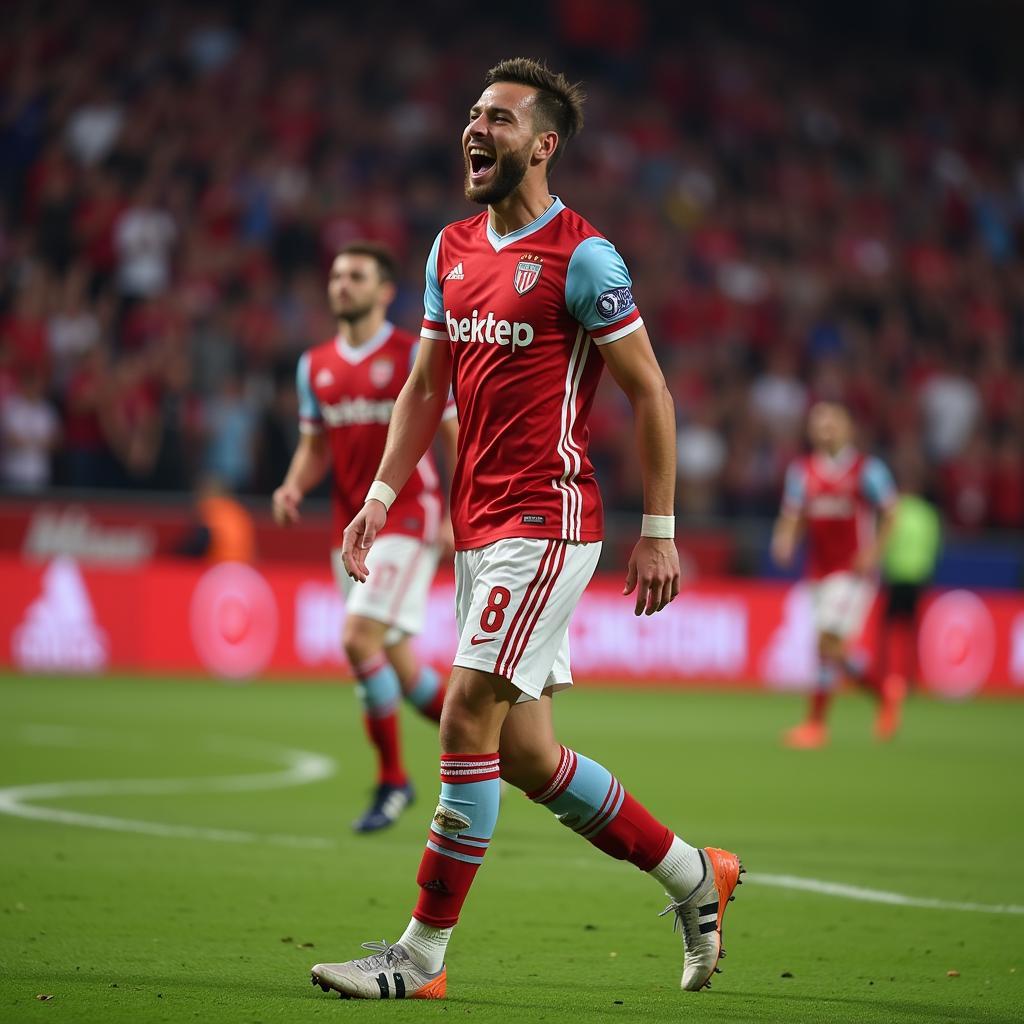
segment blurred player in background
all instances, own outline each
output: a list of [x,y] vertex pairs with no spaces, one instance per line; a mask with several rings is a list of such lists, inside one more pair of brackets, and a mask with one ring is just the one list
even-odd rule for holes
[[880,558],[892,528],[897,493],[890,472],[881,461],[858,451],[854,446],[852,420],[846,408],[837,402],[822,401],[812,406],[807,421],[812,453],[795,460],[787,470],[781,511],[772,536],[772,554],[779,566],[791,566],[802,534],[806,531],[808,548],[807,573],[812,583],[814,615],[819,661],[817,684],[811,695],[808,719],[785,734],[786,745],[805,750],[822,746],[828,741],[826,718],[832,696],[844,675],[873,691],[879,701],[875,729],[878,739],[889,739],[898,727],[906,682],[892,674],[883,679],[873,671],[868,658],[850,647],[860,636],[877,593]]
[[256,527],[249,510],[230,491],[220,478],[208,473],[197,482],[195,497],[195,511],[196,521],[176,548],[177,553],[194,558],[203,558],[210,563],[231,562],[253,563],[256,557]]
[[[409,639],[422,629],[429,589],[442,549],[451,550],[451,521],[443,514],[438,475],[430,451],[426,447],[397,498],[393,514],[369,561],[374,575],[367,583],[354,583],[342,568],[340,547],[343,528],[360,509],[382,453],[392,411],[415,354],[417,338],[387,322],[386,311],[394,297],[395,261],[388,250],[374,243],[362,242],[347,245],[332,262],[327,298],[338,325],[337,336],[307,351],[299,361],[297,373],[301,437],[284,481],[272,495],[274,518],[281,526],[297,521],[302,498],[321,481],[329,468],[333,471],[332,506],[336,547],[330,555],[335,578],[347,604],[341,644],[358,680],[366,731],[379,759],[377,785],[370,807],[352,826],[359,832],[372,832],[391,825],[415,796],[402,761],[397,706],[402,696],[428,719],[439,722],[445,689],[434,669],[418,663]],[[445,405],[439,429],[449,466],[454,465],[456,433],[453,402]]]
[[[598,562],[603,528],[600,494],[587,453],[587,419],[604,365],[632,403],[647,512],[629,562],[624,594],[635,593],[635,614],[660,612],[679,592],[679,562],[674,540],[675,433],[673,405],[631,292],[630,275],[613,245],[548,191],[548,172],[583,121],[580,89],[533,61],[518,58],[493,67],[462,136],[467,197],[488,210],[442,229],[427,260],[423,339],[412,374],[396,405],[383,460],[364,506],[345,532],[344,565],[355,579],[373,578],[376,538],[396,513],[395,499],[436,431],[452,383],[459,412],[459,451],[451,491],[456,547],[456,604],[461,635],[441,724],[441,791],[417,877],[420,894],[409,925],[397,943],[367,943],[371,957],[313,967],[313,982],[356,998],[441,998],[446,992],[446,945],[495,830],[502,777],[606,854],[649,872],[665,890],[684,937],[683,989],[706,987],[721,955],[721,918],[742,870],[734,853],[690,846],[650,814],[604,766],[559,744],[552,721],[552,693],[572,684],[567,634],[571,615]],[[692,800],[708,801],[713,783],[702,773]]]
[[886,590],[880,644],[880,651],[887,669],[900,675],[908,681],[919,679],[917,652],[918,611],[921,596],[932,581],[942,546],[942,529],[939,513],[933,505],[901,476],[901,493],[896,505],[893,528],[883,555],[882,574]]

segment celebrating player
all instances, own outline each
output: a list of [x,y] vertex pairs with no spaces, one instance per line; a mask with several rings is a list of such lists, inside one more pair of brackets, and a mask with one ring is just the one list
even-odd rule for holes
[[781,566],[791,565],[804,526],[808,542],[808,575],[812,581],[815,623],[819,656],[818,682],[811,695],[808,720],[785,733],[785,744],[798,749],[818,748],[827,742],[826,714],[835,689],[844,674],[875,692],[879,705],[875,727],[878,739],[889,739],[898,728],[905,685],[903,678],[891,674],[881,681],[871,672],[867,658],[848,649],[848,644],[859,637],[876,595],[879,560],[892,526],[897,491],[888,469],[879,459],[858,452],[852,442],[852,423],[848,411],[839,403],[822,401],[811,407],[807,429],[813,452],[794,461],[787,470],[782,507],[772,538],[772,555]]
[[[437,472],[427,446],[410,468],[410,478],[401,489],[386,528],[368,560],[374,576],[365,583],[355,583],[342,568],[340,543],[344,526],[358,510],[380,459],[395,401],[408,374],[417,343],[415,337],[394,327],[385,316],[394,295],[395,261],[388,250],[371,242],[350,243],[333,261],[328,284],[328,301],[339,326],[337,336],[307,351],[299,361],[297,375],[301,437],[285,479],[273,496],[274,517],[282,526],[297,521],[302,498],[333,468],[333,517],[338,546],[332,552],[332,569],[347,604],[341,644],[357,678],[366,730],[378,756],[378,781],[370,807],[352,826],[359,832],[372,832],[390,826],[414,797],[402,760],[396,706],[402,696],[428,719],[439,722],[445,693],[435,670],[418,664],[408,639],[422,628],[429,588],[450,523],[443,519]],[[446,404],[441,417],[441,434],[450,464],[454,464],[456,424],[453,404]]]
[[624,594],[634,594],[636,615],[658,613],[679,593],[679,565],[674,536],[675,429],[673,404],[631,293],[631,280],[617,251],[593,227],[548,192],[548,174],[583,121],[580,89],[532,60],[516,57],[492,68],[462,135],[466,196],[488,210],[442,229],[428,257],[421,348],[393,416],[383,459],[365,505],[345,531],[344,566],[357,581],[372,577],[376,538],[394,514],[394,500],[433,436],[453,383],[461,427],[451,497],[456,549],[456,598],[460,640],[441,723],[441,791],[417,877],[419,896],[409,924],[397,943],[364,943],[374,954],[348,962],[314,966],[313,983],[359,998],[440,998],[446,991],[445,949],[497,824],[500,777],[518,788],[603,852],[648,872],[666,889],[684,936],[683,989],[707,986],[720,958],[722,917],[742,870],[734,853],[691,847],[652,816],[604,766],[558,743],[552,721],[552,693],[571,685],[568,639],[569,619],[597,564],[602,538],[602,507],[587,448],[586,420],[605,364],[632,404],[647,510],[628,565]]

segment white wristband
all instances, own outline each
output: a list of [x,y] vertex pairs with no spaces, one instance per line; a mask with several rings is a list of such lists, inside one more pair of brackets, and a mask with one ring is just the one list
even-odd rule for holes
[[644,514],[642,518],[641,537],[661,539],[674,539],[675,533],[675,516],[653,515]]
[[366,496],[366,500],[374,499],[379,501],[384,505],[386,509],[390,509],[397,496],[396,492],[389,485],[382,481],[375,479],[369,488]]

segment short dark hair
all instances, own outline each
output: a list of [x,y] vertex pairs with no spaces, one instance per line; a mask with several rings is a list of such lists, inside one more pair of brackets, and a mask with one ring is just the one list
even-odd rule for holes
[[335,258],[342,255],[358,255],[373,258],[377,264],[380,278],[382,282],[393,282],[397,279],[398,269],[397,261],[391,250],[381,243],[367,240],[357,240],[347,244],[338,251]]
[[567,144],[583,127],[583,107],[585,96],[580,83],[570,83],[563,74],[553,72],[543,63],[527,57],[517,57],[503,60],[488,71],[485,77],[485,87],[500,82],[509,82],[528,86],[537,90],[537,98],[534,105],[534,126],[540,130],[554,130],[559,136],[558,144],[548,163],[548,172],[555,165]]

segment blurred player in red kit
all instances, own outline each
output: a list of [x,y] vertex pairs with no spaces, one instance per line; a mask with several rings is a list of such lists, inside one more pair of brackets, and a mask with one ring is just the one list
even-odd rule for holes
[[894,674],[880,680],[870,669],[867,659],[848,646],[860,636],[877,593],[880,557],[892,528],[897,493],[891,474],[881,460],[858,451],[853,443],[853,425],[847,408],[835,402],[823,401],[814,404],[807,417],[811,453],[793,461],[786,474],[782,507],[772,538],[772,556],[781,567],[791,565],[801,536],[806,531],[808,552],[807,574],[811,580],[819,659],[817,684],[811,696],[808,719],[785,734],[786,745],[804,750],[823,746],[828,740],[826,717],[832,695],[845,675],[873,691],[879,701],[875,729],[878,739],[889,739],[898,728],[906,682]]
[[[369,808],[352,826],[359,832],[372,832],[391,825],[415,796],[402,761],[397,708],[402,697],[430,720],[439,721],[446,690],[434,669],[418,663],[409,640],[422,629],[430,585],[442,550],[451,546],[451,522],[444,516],[437,471],[429,450],[423,451],[396,500],[393,513],[371,556],[372,579],[362,584],[351,580],[341,565],[342,530],[360,508],[383,451],[393,407],[414,359],[418,339],[387,321],[385,313],[394,296],[395,261],[389,251],[373,242],[350,243],[333,261],[328,284],[328,301],[339,326],[337,335],[303,354],[297,369],[301,437],[285,479],[272,497],[275,520],[285,526],[297,519],[302,498],[332,469],[332,497],[335,544],[331,557],[335,578],[347,604],[341,643],[358,681],[366,731],[378,757],[378,782]],[[440,434],[451,466],[454,462],[456,426],[454,404],[447,403],[440,419]]]
[[391,522],[395,498],[431,440],[453,386],[459,415],[458,456],[451,489],[456,552],[456,611],[461,635],[441,723],[441,790],[417,876],[420,897],[398,942],[363,944],[375,952],[358,960],[314,966],[313,983],[355,998],[441,998],[446,992],[445,948],[490,843],[498,816],[500,778],[521,790],[601,851],[649,873],[666,891],[684,943],[683,989],[705,988],[720,961],[722,917],[742,870],[735,854],[713,848],[694,848],[653,817],[603,765],[557,742],[552,719],[552,694],[572,685],[567,634],[571,615],[597,564],[604,529],[600,496],[587,450],[587,418],[605,365],[633,405],[646,510],[628,566],[624,595],[635,593],[635,614],[655,614],[672,601],[679,591],[679,562],[674,537],[675,426],[673,405],[631,291],[631,279],[615,247],[549,191],[548,173],[583,122],[580,89],[532,60],[517,57],[490,69],[483,93],[471,108],[462,138],[466,196],[487,210],[441,230],[427,259],[424,319],[417,361],[396,406],[383,459],[364,506],[345,531],[344,566],[355,579],[365,579],[378,534]]

